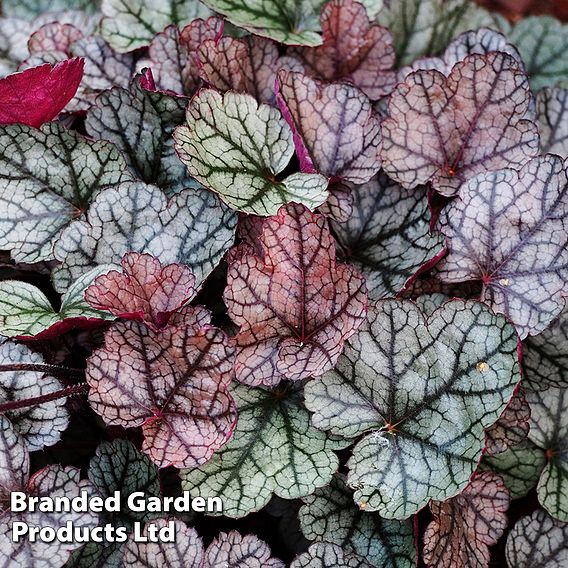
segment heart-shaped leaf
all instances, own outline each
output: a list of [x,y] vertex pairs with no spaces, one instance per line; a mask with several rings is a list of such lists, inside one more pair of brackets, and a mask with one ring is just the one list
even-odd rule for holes
[[[40,450],[57,442],[68,424],[68,413],[65,407],[65,398],[54,400],[8,412],[4,415],[11,421],[13,427],[24,439],[30,451]],[[0,375],[0,403],[29,399],[43,396],[62,389],[63,385],[55,378],[44,373],[27,370],[20,371],[15,369],[11,371],[4,370]],[[20,364],[44,364],[43,356],[32,351],[27,346],[9,341],[0,343],[0,359],[3,365],[12,365],[16,367]]]
[[492,471],[497,473],[503,479],[512,499],[517,499],[526,496],[530,490],[536,487],[542,471],[545,465],[545,457],[543,452],[529,441],[525,441],[495,456],[485,455],[480,465],[479,471]]
[[423,55],[437,55],[442,52],[453,38],[465,31],[485,26],[498,29],[502,20],[497,16],[490,13],[467,0],[389,0],[379,13],[377,19],[379,23],[389,28],[393,35],[399,63],[408,64]]
[[379,149],[381,138],[380,134],[379,117],[374,111],[368,98],[358,89],[347,84],[337,83],[327,85],[304,74],[283,70],[278,73],[277,88],[279,104],[287,120],[294,132],[294,141],[303,171],[317,171],[327,176],[331,176],[355,183],[366,183],[380,169]]
[[339,545],[328,543],[317,543],[310,546],[309,550],[295,559],[290,566],[290,568],[371,568],[371,565],[363,558],[354,554],[346,553]]
[[460,494],[444,502],[433,501],[429,504],[433,517],[424,534],[424,560],[428,567],[435,568],[475,567],[488,568],[490,560],[489,547],[495,544],[504,532],[507,526],[506,512],[509,507],[510,495],[501,478],[492,472],[485,472],[475,477]]
[[533,337],[528,337],[523,343],[523,369],[525,373],[525,380],[532,390],[541,390],[551,386],[562,388],[568,388],[568,310],[565,309],[552,323],[545,331]]
[[224,15],[232,23],[254,34],[273,39],[284,44],[301,45],[318,45],[322,43],[321,37],[318,33],[320,29],[318,18],[320,8],[324,1],[320,0],[204,0],[204,3],[216,12]]
[[568,89],[557,87],[555,88],[545,88],[538,92],[537,97],[537,111],[540,135],[541,152],[557,154],[566,159],[568,156]]
[[101,22],[101,34],[113,48],[122,53],[149,45],[156,33],[160,32],[169,24],[185,25],[195,18],[208,15],[208,10],[197,0],[190,1],[186,0],[103,0],[101,8],[104,17]]
[[55,257],[63,263],[52,272],[56,288],[62,292],[74,280],[97,264],[119,263],[124,255],[130,251],[150,253],[165,264],[179,263],[188,265],[196,279],[195,288],[199,288],[204,280],[217,265],[235,238],[236,216],[219,202],[209,191],[188,189],[173,196],[168,203],[165,195],[157,187],[139,182],[126,182],[118,187],[101,192],[90,207],[85,220],[75,221],[64,231],[55,248]]
[[342,546],[345,551],[355,553],[366,559],[374,566],[380,568],[414,568],[416,564],[416,553],[411,523],[383,519],[376,514],[363,512],[357,508],[353,501],[352,491],[347,487],[343,476],[335,475],[329,486],[317,490],[310,496],[303,499],[304,505],[299,512],[299,518],[303,534],[310,540],[329,542]]
[[274,494],[287,499],[293,499],[310,494],[317,488],[328,484],[339,463],[333,449],[339,449],[342,445],[310,425],[309,414],[303,406],[301,388],[297,385],[281,385],[274,390],[254,389],[240,385],[234,386],[232,393],[237,405],[239,418],[231,441],[206,464],[198,469],[182,472],[182,486],[194,496],[210,497],[217,496],[223,500],[223,515],[231,517],[241,517],[263,508]]
[[112,271],[98,277],[85,291],[85,301],[95,309],[108,311],[118,317],[143,321],[156,329],[167,325],[171,315],[177,311],[195,295],[195,279],[190,270],[185,266],[177,264],[162,265],[158,259],[150,255],[132,252],[126,254],[121,261],[122,272]]
[[412,188],[430,181],[438,192],[448,196],[455,195],[463,182],[477,174],[509,167],[520,167],[538,153],[537,126],[532,122],[531,97],[527,76],[522,72],[517,61],[508,54],[493,52],[486,55],[472,55],[456,65],[447,78],[437,70],[421,70],[413,73],[397,86],[389,101],[389,117],[382,122],[383,143],[381,155],[385,172],[405,187]]
[[396,74],[393,70],[396,58],[391,35],[387,29],[370,21],[364,5],[355,0],[333,0],[326,4],[321,13],[320,18],[323,35],[323,45],[313,48],[295,48],[290,52],[301,60],[310,74],[326,81],[340,81],[350,83],[362,90],[372,100],[377,100],[391,92],[396,85]]
[[313,208],[324,202],[327,196],[327,179],[321,175],[304,173],[293,173],[281,181],[275,177],[285,169],[294,152],[291,130],[277,109],[265,104],[258,104],[251,95],[231,92],[222,95],[210,89],[200,90],[187,107],[187,126],[178,127],[174,132],[175,146],[180,158],[186,165],[190,174],[203,184],[218,193],[223,200],[236,210],[259,215],[274,215],[282,205],[295,200]]
[[522,338],[542,332],[563,309],[568,265],[568,182],[564,164],[558,156],[547,155],[532,160],[519,171],[509,169],[477,176],[462,186],[459,198],[443,209],[439,221],[439,229],[447,236],[449,253],[437,267],[438,278],[446,282],[461,282],[477,280],[483,283],[480,299],[488,304],[494,311],[505,314],[515,325]]
[[310,212],[301,205],[291,204],[282,208],[277,216],[264,221],[259,245],[263,248],[263,255],[242,254],[231,260],[224,297],[230,317],[241,328],[235,339],[237,347],[235,370],[237,380],[250,385],[275,385],[283,379],[297,380],[320,375],[334,366],[346,340],[354,334],[364,321],[366,311],[367,297],[364,279],[354,267],[336,263],[334,245],[325,218]]
[[531,408],[529,439],[546,453],[547,463],[540,478],[537,489],[538,497],[541,504],[553,517],[564,522],[568,522],[568,391],[564,388],[549,387],[548,389],[538,392],[530,391],[526,393],[527,400]]
[[427,198],[425,191],[405,189],[382,173],[364,185],[352,187],[352,212],[349,218],[341,223],[331,220],[331,227],[340,247],[340,255],[359,268],[365,277],[370,298],[377,299],[396,294],[409,283],[418,270],[427,265],[431,265],[444,254],[445,249],[443,236],[430,234],[430,215]]
[[55,311],[45,294],[38,288],[26,282],[9,280],[0,281],[0,334],[9,337],[42,339],[59,336],[71,329],[78,328],[88,328],[99,325],[103,320],[113,320],[114,316],[93,308],[85,301],[84,294],[89,285],[99,276],[109,271],[113,267],[108,265],[101,265],[90,270],[76,280],[62,297],[60,311]]
[[66,61],[54,66],[44,65],[26,70],[9,76],[0,80],[0,124],[21,123],[36,127],[55,118],[66,106],[75,94],[83,75],[84,60],[78,58]]
[[72,24],[53,21],[41,27],[31,35],[28,41],[28,47],[30,54],[35,54],[45,52],[55,52],[70,53],[72,44],[83,37],[83,32]]
[[143,449],[158,466],[195,467],[207,461],[230,438],[236,419],[234,403],[227,389],[232,377],[233,351],[224,332],[211,328],[198,331],[189,327],[168,327],[157,333],[136,322],[120,322],[110,329],[105,336],[105,346],[94,353],[88,360],[86,379],[90,386],[89,403],[108,423],[128,427],[142,426],[144,437]]
[[526,438],[529,430],[530,408],[522,391],[517,391],[513,396],[503,413],[495,423],[490,428],[486,430],[486,453],[490,455],[495,455],[503,452],[510,448],[519,444]]
[[520,519],[515,525],[508,536],[506,546],[506,555],[508,566],[512,568],[534,568],[540,566],[548,568],[564,568],[568,560],[568,524],[558,522],[551,518],[543,510],[537,510],[530,515]]
[[221,38],[207,39],[201,43],[196,54],[199,64],[199,74],[203,81],[221,92],[225,92],[229,90],[253,95],[258,102],[265,103],[274,103],[275,97],[275,92],[274,88],[277,71],[283,68],[301,71],[304,67],[292,57],[281,56],[278,49],[278,44],[268,39],[251,35],[243,38],[225,37]]
[[348,484],[355,489],[354,497],[360,508],[379,512],[384,518],[405,518],[419,510],[431,499],[442,500],[455,495],[466,486],[480,459],[484,448],[484,429],[494,422],[506,407],[520,378],[515,329],[501,316],[494,315],[481,303],[457,300],[446,303],[427,319],[414,303],[395,300],[382,300],[373,305],[369,312],[369,326],[351,339],[335,369],[321,379],[310,381],[306,387],[306,405],[313,413],[313,425],[338,435],[351,438],[366,434],[355,446],[349,464]]
[[93,142],[54,123],[48,123],[39,130],[23,125],[12,125],[0,127],[0,144],[4,149],[0,158],[0,209],[4,212],[0,218],[0,248],[10,250],[13,259],[19,262],[34,262],[53,259],[53,246],[64,228],[87,208],[95,195],[103,188],[114,186],[130,177],[126,163],[116,148],[108,142]]
[[519,21],[508,35],[510,42],[517,46],[525,63],[532,87],[536,90],[546,86],[552,86],[560,80],[565,79],[568,74],[568,64],[563,56],[568,46],[568,26],[562,24],[558,19],[549,16],[525,17]]
[[[78,531],[82,528],[88,531],[98,525],[98,515],[91,512],[44,512],[36,509],[35,512],[11,512],[8,508],[0,512],[0,539],[3,543],[0,549],[0,563],[4,566],[23,566],[37,568],[59,568],[65,564],[73,550],[81,547],[83,543],[72,540],[68,542],[51,541],[47,542],[37,537],[33,542],[24,536],[19,543],[12,540],[12,526],[14,522],[22,522],[31,527],[51,527],[54,531],[70,522]],[[81,472],[78,468],[50,465],[34,474],[25,485],[12,489],[23,491],[31,497],[56,499],[62,497],[72,498],[77,497],[84,491],[91,497],[96,493],[91,483],[80,479]],[[29,464],[24,464],[26,469],[22,472],[27,480]],[[9,495],[3,494],[1,499],[9,503]]]
[[267,544],[253,535],[242,536],[236,531],[232,531],[228,533],[221,533],[209,546],[206,552],[206,559],[204,567],[211,568],[226,566],[230,568],[285,568],[284,562],[271,557],[271,551]]

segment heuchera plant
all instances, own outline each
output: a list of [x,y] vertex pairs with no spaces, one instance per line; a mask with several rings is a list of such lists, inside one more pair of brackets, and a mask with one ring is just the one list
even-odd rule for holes
[[[530,3],[497,2],[510,20],[469,0],[3,0],[0,25],[0,566],[8,568],[491,568],[566,568],[568,564],[568,151],[568,27],[550,15],[520,17]],[[9,500],[15,490],[32,497],[121,496],[121,511],[18,511]],[[103,526],[125,530],[126,539],[83,542],[12,541],[13,523],[57,529],[69,522],[85,532]],[[134,491],[156,499],[182,495],[222,501],[216,513],[139,511],[127,503]],[[136,533],[175,526],[176,542],[143,542]]]

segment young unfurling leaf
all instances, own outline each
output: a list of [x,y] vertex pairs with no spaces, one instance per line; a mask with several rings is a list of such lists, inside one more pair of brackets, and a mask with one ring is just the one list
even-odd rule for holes
[[354,267],[336,262],[333,242],[324,217],[310,212],[301,205],[291,204],[281,209],[278,215],[264,220],[260,245],[264,252],[263,257],[250,253],[237,256],[230,264],[227,287],[224,296],[230,317],[241,328],[235,339],[237,347],[235,369],[237,380],[250,385],[277,385],[282,379],[296,380],[319,375],[333,367],[342,350],[344,341],[353,335],[364,321],[367,299],[365,284],[362,276]]
[[292,201],[302,203],[312,209],[324,202],[327,196],[327,179],[321,175],[308,173],[294,173],[281,180],[276,178],[287,166],[294,152],[291,130],[278,110],[266,104],[259,104],[251,95],[231,92],[222,95],[210,89],[199,91],[187,108],[187,126],[178,127],[174,133],[176,150],[192,176],[217,193],[227,203],[236,210],[259,215],[275,215],[280,206]]
[[198,331],[189,327],[169,327],[156,332],[136,322],[120,322],[110,329],[105,336],[105,346],[94,353],[88,360],[86,378],[90,386],[89,403],[108,423],[128,427],[142,426],[144,437],[143,449],[158,466],[195,467],[207,461],[230,438],[236,419],[235,405],[227,389],[232,378],[233,350],[224,333],[213,328]]
[[518,168],[538,153],[538,137],[536,125],[532,122],[531,95],[527,78],[514,58],[504,53],[494,52],[486,55],[472,55],[456,65],[448,77],[435,70],[418,71],[411,74],[395,90],[389,101],[389,116],[382,124],[383,143],[381,156],[386,173],[405,187],[412,188],[430,181],[435,189],[444,195],[454,196],[463,182],[478,174],[507,167]]

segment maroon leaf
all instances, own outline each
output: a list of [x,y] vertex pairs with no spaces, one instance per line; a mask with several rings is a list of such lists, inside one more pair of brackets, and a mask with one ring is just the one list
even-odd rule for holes
[[94,308],[108,311],[118,317],[142,321],[156,328],[164,327],[168,323],[170,316],[190,300],[195,294],[195,279],[188,267],[180,264],[170,264],[163,266],[158,259],[149,254],[126,253],[121,261],[123,273],[114,270],[98,277],[86,290],[85,299]]
[[364,183],[380,170],[379,148],[381,136],[378,115],[374,112],[369,99],[358,89],[349,85],[337,83],[326,85],[303,74],[287,71],[279,71],[277,82],[277,99],[284,116],[294,132],[294,140],[302,171],[317,171],[327,176],[332,176],[356,183]]
[[324,217],[312,213],[301,205],[290,204],[281,208],[277,216],[265,219],[260,244],[264,252],[263,257],[251,253],[237,256],[231,260],[225,297],[229,314],[240,328],[235,340],[237,347],[235,369],[238,380],[250,385],[276,385],[281,379],[298,380],[311,376],[318,376],[333,367],[343,348],[344,342],[355,333],[366,317],[367,297],[364,279],[354,267],[336,263],[334,245]]
[[235,405],[227,389],[232,378],[233,349],[223,331],[212,328],[197,330],[190,327],[169,327],[156,332],[136,322],[119,322],[107,332],[104,347],[96,351],[87,361],[86,378],[90,386],[89,402],[108,424],[129,427],[142,426],[144,437],[143,449],[159,467],[173,465],[177,467],[192,468],[203,464],[229,439],[236,421]]
[[200,75],[203,80],[214,88],[223,92],[230,90],[252,94],[260,102],[273,103],[275,97],[274,88],[277,71],[282,68],[300,71],[304,69],[300,63],[289,57],[281,57],[276,43],[268,39],[250,35],[244,38],[225,37],[220,39],[207,39],[201,45],[197,53],[199,61]]
[[20,73],[16,73],[0,80],[0,124],[22,123],[31,126],[38,127],[56,117],[65,107],[74,96],[81,81],[83,74],[84,59],[76,58],[58,64],[53,67],[48,64],[26,70]]
[[500,477],[492,472],[484,472],[474,478],[461,494],[444,502],[432,501],[430,506],[434,519],[427,527],[424,537],[424,560],[429,568],[488,568],[490,556],[488,547],[496,543],[508,525],[506,513],[510,500],[509,492]]
[[361,89],[371,100],[376,100],[392,92],[396,84],[396,74],[393,70],[396,57],[391,34],[387,29],[370,21],[364,6],[355,0],[332,0],[323,9],[320,18],[323,35],[323,45],[313,48],[297,48],[292,51],[304,64],[308,73],[327,81],[341,81],[350,83]]
[[477,174],[509,167],[518,168],[538,153],[538,133],[536,125],[531,120],[531,96],[527,77],[513,57],[498,51],[486,55],[474,54],[457,64],[447,78],[437,70],[422,70],[412,73],[397,88],[389,101],[389,116],[382,124],[383,144],[381,154],[385,171],[406,188],[413,188],[430,180],[436,190],[447,196],[455,195],[463,182]]

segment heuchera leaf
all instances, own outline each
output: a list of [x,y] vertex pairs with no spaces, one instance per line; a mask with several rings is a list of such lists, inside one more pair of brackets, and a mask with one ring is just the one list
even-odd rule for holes
[[368,98],[358,89],[347,84],[335,83],[328,85],[302,74],[283,70],[278,73],[277,86],[277,96],[279,105],[286,119],[294,131],[294,141],[303,171],[317,171],[327,176],[331,176],[355,183],[366,183],[380,169],[379,149],[381,138],[380,134],[379,117],[374,111]]
[[64,228],[87,208],[94,197],[102,188],[115,186],[120,182],[130,178],[125,160],[110,142],[93,142],[55,123],[45,124],[40,130],[22,125],[12,125],[0,127],[0,145],[4,148],[0,160],[0,248],[10,250],[12,258],[18,262],[34,262],[53,259],[53,246]]
[[185,99],[172,97],[159,93],[149,93],[134,81],[129,90],[118,87],[105,91],[97,97],[95,104],[88,112],[85,124],[88,134],[96,139],[111,141],[122,151],[134,175],[147,183],[158,185],[167,195],[171,195],[183,189],[197,186],[196,182],[186,174],[186,169],[179,159],[175,151],[172,136],[174,128],[183,122],[185,108],[187,103]]
[[538,92],[536,101],[538,121],[540,134],[540,141],[541,153],[551,153],[559,155],[563,158],[568,158],[568,89],[557,87],[555,88],[545,88]]
[[26,70],[9,76],[0,80],[0,124],[21,123],[36,127],[55,118],[65,107],[73,97],[82,79],[84,62],[81,58],[75,58],[53,66],[44,65]]
[[[0,494],[4,497],[8,496],[10,492],[19,490],[25,485],[29,469],[29,453],[23,436],[17,431],[9,418],[4,414],[0,414]],[[0,514],[0,521],[3,520]]]
[[[98,525],[98,515],[92,512],[44,512],[40,511],[28,512],[12,512],[7,508],[0,512],[0,539],[3,543],[0,549],[0,563],[4,566],[27,566],[35,568],[59,568],[65,564],[72,551],[82,546],[81,542],[60,542],[56,540],[49,542],[38,539],[32,542],[24,537],[19,543],[12,540],[12,524],[17,521],[26,523],[29,527],[50,527],[56,530],[70,521],[77,529],[81,528],[92,529]],[[77,497],[85,490],[91,498],[95,493],[94,487],[86,480],[80,480],[81,471],[76,468],[57,465],[50,465],[35,473],[23,486],[12,486],[13,490],[23,491],[32,497],[48,497],[52,499],[63,496],[70,498]],[[29,473],[29,462],[22,463],[22,474],[27,481]],[[2,498],[3,503],[9,503],[9,495],[3,493]]]
[[101,22],[101,34],[113,48],[122,53],[149,45],[156,33],[160,32],[169,24],[185,25],[195,18],[208,15],[208,10],[197,0],[190,1],[186,0],[103,0],[101,8],[104,17]]
[[568,310],[565,309],[552,323],[545,331],[533,337],[528,337],[523,343],[523,369],[525,373],[525,380],[532,390],[541,390],[551,386],[562,388],[568,388]]
[[236,419],[235,405],[227,389],[232,377],[233,350],[223,332],[212,328],[197,331],[189,327],[168,327],[157,333],[136,322],[120,322],[110,329],[105,336],[105,346],[94,353],[88,360],[86,378],[90,386],[89,401],[94,410],[109,424],[131,427],[142,426],[144,437],[143,449],[158,466],[195,467],[207,461],[230,438]]
[[239,568],[285,568],[285,564],[281,561],[271,557],[271,552],[267,544],[253,535],[242,536],[236,531],[232,531],[228,533],[221,533],[209,546],[206,552],[206,561],[204,567],[213,568],[224,566]]
[[550,387],[540,392],[530,391],[526,393],[527,400],[531,408],[529,439],[545,452],[547,463],[540,478],[537,489],[538,499],[542,506],[555,518],[564,522],[568,522],[568,391],[564,388]]
[[477,174],[509,167],[520,167],[538,153],[538,137],[536,125],[532,122],[531,97],[527,76],[518,68],[518,62],[509,55],[497,51],[486,55],[472,55],[456,65],[447,78],[437,70],[422,70],[412,73],[396,88],[389,101],[389,116],[382,124],[383,143],[381,155],[385,172],[405,187],[412,188],[430,181],[437,191],[448,196],[455,195],[463,182]]
[[509,493],[502,480],[497,474],[486,472],[476,476],[459,495],[444,502],[433,501],[429,504],[433,517],[424,534],[424,561],[429,568],[446,568],[465,567],[488,568],[490,559],[489,547],[495,544],[507,527],[507,518],[506,514],[510,501]]
[[266,104],[258,104],[251,95],[229,92],[224,95],[209,89],[203,89],[193,98],[187,109],[187,125],[179,127],[174,132],[175,146],[180,158],[186,165],[190,174],[203,184],[216,192],[224,201],[236,210],[259,215],[275,215],[280,206],[292,201],[303,203],[312,209],[325,201],[328,180],[319,174],[294,173],[281,180],[276,177],[285,169],[294,153],[291,130],[278,110]]
[[542,471],[545,465],[545,455],[541,450],[528,441],[524,441],[500,454],[493,456],[489,455],[485,455],[481,463],[478,471],[492,471],[497,473],[503,479],[512,499],[517,499],[526,496],[530,490],[536,487]]
[[58,52],[69,53],[73,43],[83,37],[83,32],[72,24],[53,21],[41,27],[31,35],[28,41],[28,47],[30,54],[35,54],[43,52],[53,53]]
[[81,10],[93,12],[97,7],[98,2],[90,0],[3,0],[2,11],[5,16],[30,19],[48,12],[53,12],[68,9]]
[[568,182],[564,164],[558,156],[547,155],[532,160],[518,172],[510,169],[479,175],[462,186],[459,198],[448,205],[440,215],[439,228],[448,239],[449,254],[437,266],[438,278],[446,282],[482,281],[483,287],[480,298],[495,311],[506,315],[515,325],[522,338],[542,332],[563,309],[568,265]]
[[133,252],[125,254],[121,262],[123,272],[111,271],[98,277],[85,291],[85,301],[95,309],[109,311],[117,317],[142,321],[157,329],[166,326],[171,315],[178,310],[195,295],[195,278],[186,266],[175,264],[162,265],[158,259],[150,255]]
[[[23,437],[30,451],[40,450],[57,442],[68,424],[68,413],[65,406],[65,399],[61,398],[37,405],[14,410],[5,414],[12,424],[13,428]],[[54,377],[45,374],[41,372],[12,370],[0,372],[0,403],[32,398],[42,396],[62,389],[63,385]],[[9,341],[0,342],[0,359],[3,365],[31,363],[44,364],[44,359],[41,355],[30,350],[27,346]]]
[[353,502],[352,492],[346,485],[344,476],[336,475],[328,486],[317,490],[310,496],[303,499],[304,503],[298,514],[303,534],[310,540],[329,542],[342,546],[345,551],[356,553],[378,568],[414,568],[416,564],[416,551],[411,523],[383,519],[376,514],[362,512]]
[[232,23],[254,34],[273,39],[284,44],[301,45],[318,45],[322,43],[318,18],[319,10],[324,1],[321,0],[204,0],[204,3],[216,12],[224,15]]
[[353,212],[353,201],[354,203],[352,188],[351,184],[340,182],[333,182],[328,187],[328,197],[325,203],[320,206],[317,211],[330,219],[339,223],[345,222],[349,219]]
[[408,191],[388,178],[382,171],[375,178],[363,185],[352,187],[353,211],[350,217],[341,224],[331,219],[331,227],[339,245],[339,254],[357,267],[365,276],[370,298],[377,299],[394,295],[409,283],[418,270],[437,261],[445,253],[444,237],[431,234],[429,228],[430,216],[426,192],[418,189]]
[[520,377],[517,353],[517,334],[503,317],[492,314],[482,303],[458,300],[447,302],[427,319],[412,301],[382,300],[373,305],[369,312],[369,326],[351,339],[335,369],[319,380],[310,381],[306,387],[306,405],[313,413],[313,425],[340,436],[352,438],[367,434],[355,444],[349,464],[348,484],[355,489],[354,499],[363,510],[376,511],[385,518],[406,518],[420,509],[431,499],[442,500],[455,495],[466,486],[480,459],[484,448],[484,430],[499,417],[511,397]]
[[346,340],[354,334],[363,322],[366,314],[367,297],[364,279],[355,267],[336,263],[334,246],[325,218],[310,212],[301,205],[291,204],[282,208],[277,216],[264,220],[260,245],[265,253],[261,256],[251,253],[242,255],[230,261],[224,298],[230,317],[241,328],[235,339],[237,348],[235,370],[237,380],[250,385],[275,385],[283,379],[297,380],[320,375],[334,366]]
[[273,391],[236,385],[231,392],[237,404],[239,418],[232,438],[222,450],[216,453],[208,463],[198,469],[181,472],[183,489],[190,490],[193,496],[211,497],[218,496],[223,500],[223,515],[231,517],[241,517],[263,508],[274,494],[287,499],[293,499],[304,496],[329,483],[338,466],[338,460],[333,450],[344,446],[310,424],[310,417],[303,405],[301,386],[288,384],[278,387]]
[[394,37],[396,50],[400,64],[409,64],[419,56],[428,55],[437,55],[443,51],[451,39],[465,31],[485,26],[499,29],[502,19],[486,11],[468,0],[389,0],[379,13],[377,19],[379,23],[389,28]]
[[221,204],[214,195],[207,191],[188,189],[173,196],[169,202],[157,187],[139,182],[127,182],[118,187],[101,192],[90,207],[85,220],[75,221],[64,231],[55,248],[55,257],[63,263],[53,271],[53,278],[56,288],[61,291],[82,274],[98,264],[118,263],[128,251],[146,252],[158,258],[163,264],[179,263],[188,265],[196,279],[196,290],[200,287],[203,281],[215,267],[234,240],[236,221],[236,216]]
[[252,94],[260,103],[274,103],[275,97],[274,89],[277,71],[282,68],[302,71],[304,66],[293,58],[279,55],[278,44],[268,39],[251,35],[243,38],[225,37],[205,40],[201,44],[196,54],[199,65],[199,74],[204,82],[218,90],[224,92],[229,90]]
[[71,329],[78,328],[88,328],[99,325],[105,320],[113,320],[114,316],[93,308],[85,301],[84,296],[85,291],[95,278],[109,271],[113,266],[103,265],[92,269],[80,277],[73,283],[62,297],[59,311],[55,310],[46,296],[40,289],[26,282],[10,280],[0,281],[0,334],[9,337],[43,339],[59,336]]
[[486,430],[486,450],[487,454],[493,455],[501,453],[523,441],[527,436],[529,429],[530,409],[523,392],[519,390],[513,396],[509,402],[503,413],[495,423],[490,428]]
[[536,510],[531,515],[521,518],[515,525],[507,537],[506,548],[507,563],[510,568],[532,568],[540,566],[548,568],[564,568],[568,560],[568,524],[558,522],[551,518],[543,510]]
[[552,86],[560,80],[565,79],[568,74],[568,64],[563,56],[568,46],[568,26],[564,25],[554,17],[546,16],[526,17],[519,21],[508,35],[510,42],[517,46],[525,63],[532,87],[536,90],[548,86]]
[[320,18],[323,35],[323,45],[312,48],[294,48],[289,52],[301,60],[309,74],[326,81],[341,81],[350,83],[359,88],[372,100],[377,100],[391,92],[396,85],[396,74],[393,68],[396,58],[390,32],[385,28],[370,21],[364,5],[355,0],[333,0],[326,4],[321,13]]
[[317,543],[310,546],[309,550],[294,560],[289,568],[371,568],[371,565],[364,559],[358,555],[346,553],[341,547],[335,544],[327,543]]

